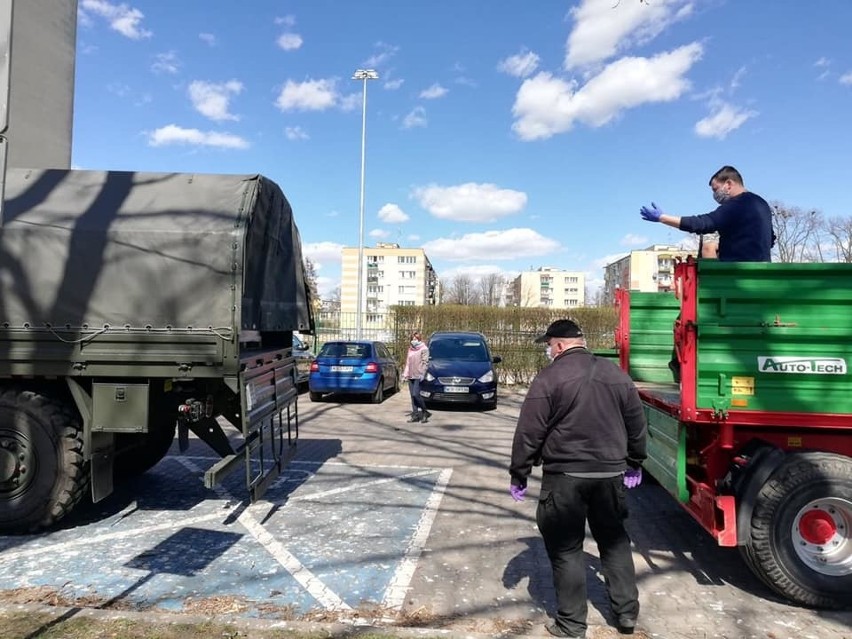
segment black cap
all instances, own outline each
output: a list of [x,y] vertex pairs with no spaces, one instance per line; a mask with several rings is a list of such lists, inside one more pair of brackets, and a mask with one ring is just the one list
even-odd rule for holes
[[544,334],[535,339],[535,343],[540,343],[545,342],[551,338],[578,338],[583,337],[583,333],[579,326],[573,321],[569,319],[560,319],[551,323]]

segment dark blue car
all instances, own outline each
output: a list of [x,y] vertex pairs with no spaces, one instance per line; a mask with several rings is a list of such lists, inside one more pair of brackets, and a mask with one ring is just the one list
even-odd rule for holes
[[491,409],[495,408],[497,403],[497,375],[492,365],[500,362],[502,358],[492,356],[485,338],[482,334],[473,332],[435,332],[430,338],[428,344],[430,361],[425,379],[421,382],[420,389],[421,395],[428,404],[446,403],[451,404],[463,404]]
[[387,391],[395,392],[399,390],[400,376],[398,365],[384,343],[376,341],[332,341],[324,344],[311,365],[308,381],[309,395],[312,402],[320,401],[324,394],[332,393],[369,395],[372,402],[377,404],[382,402]]

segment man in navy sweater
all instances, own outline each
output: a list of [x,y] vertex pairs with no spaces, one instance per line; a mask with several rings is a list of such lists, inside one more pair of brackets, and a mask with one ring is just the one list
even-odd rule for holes
[[[775,237],[772,227],[771,209],[763,198],[746,190],[741,175],[734,167],[725,165],[709,181],[714,200],[720,205],[713,211],[706,214],[683,217],[667,215],[652,202],[651,207],[643,206],[639,211],[645,221],[659,222],[681,230],[701,234],[718,232],[719,237],[717,258],[721,261],[736,262],[771,262],[771,249],[774,244]],[[669,364],[675,383],[680,383],[680,364],[674,349]],[[703,251],[702,257],[706,257],[709,252]]]
[[679,217],[666,214],[653,203],[640,209],[643,220],[662,223],[681,230],[700,234],[719,232],[718,260],[733,262],[752,262],[771,261],[771,248],[774,242],[771,209],[763,198],[746,190],[740,173],[733,166],[724,166],[712,176],[709,182],[715,200],[719,205],[713,212],[700,215]]

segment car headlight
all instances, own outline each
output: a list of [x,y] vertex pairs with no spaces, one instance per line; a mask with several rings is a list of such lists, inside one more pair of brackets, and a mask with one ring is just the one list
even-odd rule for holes
[[429,372],[427,372],[425,376],[425,381],[426,381],[430,382],[435,380],[435,377]]
[[493,370],[491,370],[486,373],[480,377],[478,379],[479,382],[484,383],[490,383],[494,381],[494,375]]

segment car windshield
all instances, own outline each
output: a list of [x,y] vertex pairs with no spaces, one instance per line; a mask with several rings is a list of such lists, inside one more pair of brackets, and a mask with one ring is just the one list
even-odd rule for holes
[[334,343],[326,343],[319,352],[319,357],[354,358],[366,358],[370,356],[370,347],[368,344],[354,343],[342,343],[336,342]]
[[489,361],[488,353],[485,345],[482,340],[474,338],[440,338],[431,342],[429,346],[430,359],[465,361],[485,362]]

